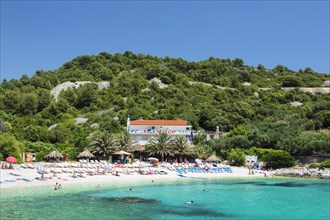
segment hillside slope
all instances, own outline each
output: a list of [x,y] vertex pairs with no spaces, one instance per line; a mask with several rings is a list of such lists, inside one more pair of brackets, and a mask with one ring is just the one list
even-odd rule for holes
[[[34,147],[36,142],[44,146],[63,148],[68,152],[73,154],[84,148],[88,143],[88,136],[97,130],[106,130],[114,133],[123,132],[128,116],[133,120],[141,117],[145,119],[185,119],[196,129],[215,130],[218,125],[221,131],[230,132],[228,137],[215,144],[218,149],[236,147],[249,147],[253,146],[280,149],[285,149],[294,154],[310,154],[314,151],[329,150],[329,136],[317,131],[321,129],[328,129],[330,125],[330,96],[328,92],[330,75],[316,73],[310,68],[295,72],[281,65],[269,70],[260,65],[256,67],[246,66],[241,58],[235,60],[212,58],[198,62],[189,62],[182,59],[163,58],[126,52],[122,54],[109,54],[104,52],[94,56],[81,56],[76,58],[54,71],[38,71],[30,78],[24,74],[20,80],[3,81],[0,87],[0,112],[2,132],[9,133],[27,148]],[[74,119],[82,115],[89,119],[86,123],[76,124]],[[319,87],[320,90],[314,89],[310,91],[301,87]],[[54,124],[59,124],[51,130],[47,128]],[[90,126],[96,123],[99,126]],[[64,89],[62,82],[66,84]]]

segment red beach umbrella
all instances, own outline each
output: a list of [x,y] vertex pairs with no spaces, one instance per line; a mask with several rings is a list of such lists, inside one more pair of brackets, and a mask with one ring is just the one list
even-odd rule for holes
[[13,163],[17,163],[17,159],[15,157],[9,156],[11,157],[7,157],[6,160],[8,162]]

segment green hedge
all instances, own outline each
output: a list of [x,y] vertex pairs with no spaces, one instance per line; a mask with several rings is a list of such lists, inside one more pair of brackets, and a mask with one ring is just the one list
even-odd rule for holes
[[280,168],[292,167],[295,163],[294,159],[288,152],[280,150],[273,150],[268,153],[268,154],[264,156],[264,162],[266,162],[266,167],[269,168],[277,169]]

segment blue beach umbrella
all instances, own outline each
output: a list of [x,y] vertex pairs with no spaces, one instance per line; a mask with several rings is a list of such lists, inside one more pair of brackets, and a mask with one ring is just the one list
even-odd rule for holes
[[47,168],[43,166],[39,165],[41,166],[39,166],[36,168],[38,172],[39,172],[43,173],[48,172]]

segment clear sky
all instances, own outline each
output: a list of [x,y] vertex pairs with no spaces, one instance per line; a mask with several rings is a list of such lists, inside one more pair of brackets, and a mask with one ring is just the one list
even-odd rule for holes
[[36,70],[55,70],[65,63],[80,55],[95,55],[101,52],[115,53],[129,51],[163,57],[167,56],[185,59],[191,61],[205,60],[211,56],[221,58],[240,58],[244,60],[245,64],[255,66],[262,64],[267,68],[272,68],[279,64],[283,65],[293,70],[297,70],[310,67],[315,71],[329,74],[329,0],[293,1],[49,1],[7,1],[1,0],[1,78],[0,82],[4,79],[20,78],[22,74],[33,75]]

